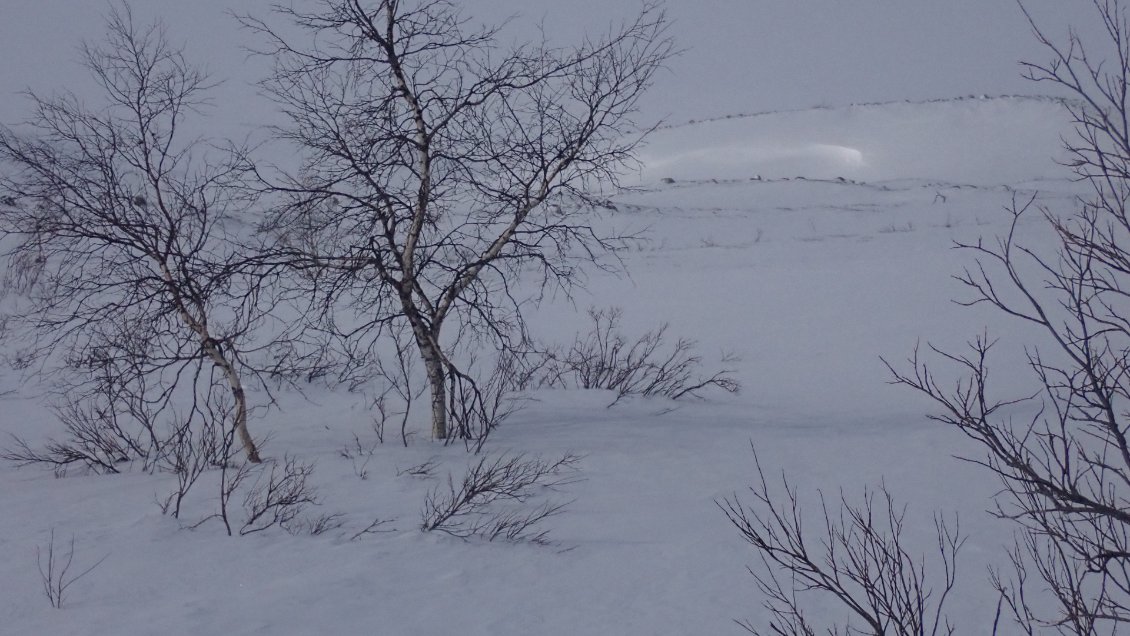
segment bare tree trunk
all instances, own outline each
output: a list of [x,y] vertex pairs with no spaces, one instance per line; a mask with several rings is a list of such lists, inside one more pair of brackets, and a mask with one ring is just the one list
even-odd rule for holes
[[442,354],[439,349],[438,335],[424,326],[420,321],[420,317],[416,313],[416,320],[411,320],[413,330],[421,357],[424,363],[430,389],[432,412],[432,435],[434,439],[447,439],[449,433],[447,424],[446,383],[447,378],[444,367]]
[[444,371],[442,362],[437,351],[431,345],[421,345],[421,351],[427,372],[430,387],[432,411],[432,434],[434,439],[447,439],[449,433],[447,425],[446,386],[446,375]]
[[224,374],[230,387],[236,411],[233,422],[233,429],[239,438],[248,461],[252,463],[261,463],[261,459],[256,445],[247,428],[247,417],[248,413],[246,395],[238,374],[233,365],[223,354],[215,340],[208,338],[204,343],[204,349],[213,362]]
[[248,461],[252,463],[262,463],[256,446],[247,428],[247,414],[246,395],[237,371],[232,363],[223,353],[217,341],[211,336],[206,320],[198,320],[188,311],[183,297],[174,280],[172,273],[164,262],[158,263],[168,290],[173,299],[178,312],[184,324],[199,336],[202,349],[209,358],[225,375],[231,390],[236,410],[233,423],[233,428],[240,440]]
[[446,384],[447,376],[444,366],[444,357],[440,347],[440,329],[442,318],[431,317],[431,325],[427,323],[409,289],[403,289],[398,293],[403,313],[411,328],[424,365],[430,389],[432,410],[432,439],[447,439],[449,434],[447,420],[447,399]]

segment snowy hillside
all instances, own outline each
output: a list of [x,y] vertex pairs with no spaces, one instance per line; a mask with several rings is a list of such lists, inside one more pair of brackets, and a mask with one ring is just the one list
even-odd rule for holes
[[656,132],[641,155],[644,183],[668,178],[677,181],[719,179],[843,179],[873,183],[900,180],[928,179],[940,184],[992,186],[1060,175],[1054,160],[1062,155],[1061,130],[1047,124],[1062,115],[1062,105],[1050,99],[1026,97],[990,98],[986,96],[921,103],[893,103],[732,116],[710,121],[671,126]]
[[[423,407],[407,449],[392,431],[377,445],[365,396],[313,387],[305,397],[289,392],[254,422],[269,458],[295,457],[316,463],[311,479],[322,500],[313,513],[338,515],[341,526],[314,537],[273,530],[229,539],[216,519],[187,529],[212,511],[210,485],[195,491],[180,522],[162,514],[155,502],[173,487],[172,477],[134,471],[114,476],[70,475],[57,479],[47,469],[0,467],[0,634],[305,634],[478,635],[571,634],[708,635],[742,633],[732,620],[762,618],[761,598],[745,568],[757,559],[714,504],[754,479],[751,444],[771,476],[784,469],[811,503],[818,489],[855,495],[883,481],[909,507],[908,526],[929,531],[935,510],[958,513],[968,541],[959,558],[959,584],[949,609],[962,633],[983,633],[995,607],[984,566],[1000,562],[1011,528],[984,513],[997,483],[951,455],[973,451],[958,434],[925,420],[930,405],[893,386],[880,357],[902,362],[920,340],[958,346],[987,328],[1003,338],[1002,362],[1023,360],[1014,324],[984,310],[961,308],[950,301],[964,292],[951,277],[970,261],[952,242],[994,236],[1008,228],[1004,206],[1035,193],[1046,206],[1067,208],[1080,187],[1055,160],[1069,123],[1062,105],[1053,99],[1009,97],[863,105],[731,117],[662,128],[643,151],[635,190],[613,194],[611,223],[646,230],[646,241],[624,255],[626,278],[593,273],[573,302],[551,298],[531,315],[532,328],[543,340],[565,344],[586,327],[586,309],[621,306],[626,334],[636,334],[669,322],[670,335],[695,338],[708,368],[733,351],[741,394],[708,393],[704,400],[625,399],[613,406],[609,392],[541,389],[488,441],[488,452],[508,450],[551,458],[570,451],[580,456],[576,478],[548,496],[569,506],[546,523],[551,543],[545,546],[459,539],[418,529],[425,496],[476,461],[461,448],[428,441]],[[38,442],[59,432],[41,397],[8,368],[0,370],[0,432]],[[74,536],[75,572],[106,559],[68,590],[63,610],[52,609],[44,597],[35,557],[54,530],[57,546]],[[1030,386],[1021,374],[1002,378],[1005,390]],[[1019,230],[1031,244],[1045,240],[1036,226]],[[933,536],[924,531],[910,542],[928,550]],[[374,533],[361,534],[374,520],[385,520]]]

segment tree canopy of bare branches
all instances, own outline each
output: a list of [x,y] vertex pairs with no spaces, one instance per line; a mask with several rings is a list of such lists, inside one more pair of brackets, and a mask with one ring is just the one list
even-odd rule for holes
[[[170,404],[171,396],[188,385],[193,405],[217,389],[229,394],[235,405],[232,425],[250,461],[259,462],[258,450],[247,428],[248,408],[241,368],[241,345],[258,320],[259,288],[250,275],[246,248],[235,240],[232,226],[249,205],[242,183],[251,170],[242,152],[212,147],[184,135],[188,120],[202,108],[210,83],[168,40],[163,25],[137,26],[128,6],[120,5],[110,11],[105,42],[82,48],[83,61],[101,92],[98,100],[65,93],[50,97],[30,95],[35,110],[27,129],[0,128],[0,160],[5,168],[0,187],[6,205],[0,207],[0,231],[16,240],[9,254],[7,287],[22,294],[20,319],[37,334],[33,354],[45,354],[79,372],[113,365],[118,373],[137,378],[157,375],[146,398],[160,410]],[[179,417],[205,414],[197,405],[181,410]]]
[[301,150],[301,168],[284,178],[264,177],[287,199],[270,228],[331,302],[356,311],[347,335],[373,334],[394,322],[408,325],[424,365],[431,394],[432,434],[441,440],[450,436],[446,387],[453,378],[464,378],[450,353],[467,336],[485,337],[503,350],[524,336],[517,273],[540,272],[542,284],[568,287],[578,281],[578,266],[593,261],[621,243],[591,224],[592,192],[600,184],[615,184],[643,136],[632,119],[640,98],[673,50],[662,7],[648,2],[634,19],[570,48],[555,48],[544,42],[505,46],[496,27],[475,28],[457,3],[444,0],[319,0],[310,10],[276,7],[277,14],[297,26],[305,40],[255,17],[242,20],[268,42],[262,51],[276,60],[274,75],[264,84],[289,121],[279,133]]
[[[753,502],[745,503],[737,495],[715,502],[746,541],[758,551],[762,567],[749,569],[765,599],[764,606],[770,618],[764,631],[752,622],[738,621],[750,634],[771,634],[781,636],[814,636],[818,634],[924,636],[951,635],[956,631],[943,610],[956,581],[956,556],[964,541],[957,522],[935,517],[937,557],[931,563],[941,574],[928,569],[926,558],[912,554],[906,546],[906,508],[898,506],[885,487],[865,492],[860,502],[853,502],[841,491],[838,507],[832,508],[821,492],[816,523],[807,525],[799,491],[782,475],[780,489],[771,488],[754,451],[757,481],[748,489]],[[821,596],[835,600],[847,616],[835,622],[812,614],[813,600]]]
[[[1130,307],[1126,290],[1130,287],[1130,214],[1130,25],[1125,4],[1120,0],[1094,0],[1090,3],[1105,29],[1104,37],[1089,42],[1072,30],[1063,41],[1050,35],[1025,13],[1050,62],[1025,64],[1027,78],[1068,91],[1076,135],[1065,142],[1071,166],[1092,190],[1071,213],[1039,207],[1036,198],[1013,201],[1010,232],[997,240],[959,245],[975,255],[977,263],[957,278],[972,292],[967,304],[986,304],[1040,330],[1044,339],[1026,347],[1035,388],[1030,396],[999,396],[990,381],[992,339],[978,337],[965,354],[933,350],[940,364],[914,354],[911,372],[893,371],[896,381],[931,397],[941,410],[933,418],[954,427],[980,444],[986,455],[972,459],[998,476],[1004,485],[995,512],[1018,523],[1021,531],[1011,555],[1012,574],[996,570],[992,578],[1017,625],[1028,634],[1044,629],[1073,634],[1115,633],[1130,623]],[[1040,214],[1058,241],[1057,250],[1045,251],[1024,245],[1017,230],[1021,221]],[[960,376],[957,381],[937,369],[947,366]]]

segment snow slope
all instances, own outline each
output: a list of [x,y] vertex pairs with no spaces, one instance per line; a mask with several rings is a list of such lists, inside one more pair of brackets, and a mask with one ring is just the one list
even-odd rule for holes
[[656,132],[642,153],[642,181],[768,178],[848,179],[872,182],[928,177],[934,181],[983,186],[991,186],[1053,176],[1059,173],[1054,159],[1062,155],[1060,131],[1045,123],[1060,116],[1062,105],[1052,99],[1027,97],[980,98],[917,103],[901,102],[728,117],[694,124],[668,127]]
[[[922,339],[955,347],[987,327],[1005,338],[1003,364],[1018,360],[1024,333],[999,317],[949,302],[962,291],[950,277],[969,261],[951,243],[1002,232],[1011,198],[1037,192],[1047,206],[1067,206],[1079,188],[1053,160],[1067,120],[1060,104],[1048,99],[1002,98],[860,106],[729,118],[659,130],[645,152],[636,190],[615,195],[613,222],[648,228],[648,241],[626,255],[627,278],[594,274],[574,303],[554,300],[539,308],[532,324],[543,339],[567,343],[583,327],[587,306],[621,306],[629,334],[670,322],[671,334],[695,337],[709,365],[723,350],[736,352],[743,393],[697,401],[629,400],[608,408],[611,396],[600,392],[541,391],[491,439],[489,452],[581,453],[580,481],[551,496],[574,502],[549,524],[553,546],[465,541],[417,529],[424,495],[472,461],[462,449],[428,442],[421,410],[408,449],[393,440],[374,447],[372,458],[343,458],[355,435],[374,442],[362,396],[314,389],[307,400],[289,393],[253,426],[270,438],[264,452],[276,460],[288,454],[317,463],[313,479],[323,499],[316,512],[342,514],[343,528],[318,536],[293,536],[277,530],[229,539],[215,520],[193,530],[184,527],[212,512],[212,489],[199,486],[182,522],[162,516],[153,501],[171,488],[170,478],[134,472],[115,477],[67,476],[0,465],[0,634],[449,634],[734,634],[733,618],[758,620],[761,601],[745,569],[755,558],[715,507],[715,500],[741,490],[752,480],[751,443],[770,474],[785,470],[812,502],[817,488],[851,495],[884,479],[897,498],[910,503],[909,522],[926,550],[935,509],[960,513],[968,541],[959,562],[961,586],[949,608],[962,633],[981,633],[994,608],[983,567],[1000,561],[1009,529],[984,514],[995,482],[951,455],[971,451],[958,436],[926,421],[927,404],[889,385],[879,355],[898,362]],[[76,568],[106,560],[70,589],[63,610],[52,609],[42,595],[35,555],[53,529],[59,538],[75,537]],[[0,398],[0,431],[39,440],[57,430],[40,399],[5,368],[0,383],[17,393]],[[386,532],[348,539],[376,518],[387,519]],[[431,476],[410,476],[403,469],[431,460],[437,465]],[[1038,246],[1043,238],[1037,225],[1024,225],[1021,237]],[[1024,388],[1024,374],[1004,374],[1008,390]]]

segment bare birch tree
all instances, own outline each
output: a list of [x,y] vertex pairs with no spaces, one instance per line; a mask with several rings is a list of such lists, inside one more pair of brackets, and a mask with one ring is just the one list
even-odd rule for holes
[[184,136],[185,121],[203,105],[210,81],[169,44],[163,25],[138,27],[127,5],[119,5],[109,13],[106,41],[82,48],[83,62],[100,89],[101,102],[66,93],[48,98],[30,94],[35,111],[26,129],[0,128],[0,157],[5,169],[0,186],[6,205],[0,208],[0,231],[17,239],[9,254],[9,286],[25,294],[20,315],[36,334],[35,353],[63,358],[72,367],[93,369],[107,360],[135,375],[161,375],[153,401],[167,406],[181,384],[192,385],[192,401],[223,384],[235,405],[232,425],[250,462],[259,462],[258,449],[247,427],[248,403],[241,368],[240,344],[257,320],[258,287],[243,249],[232,240],[232,223],[247,206],[240,183],[251,169],[239,151],[217,149]]
[[[954,427],[981,445],[986,455],[972,459],[997,476],[1003,484],[995,512],[1018,523],[1021,531],[1009,556],[1011,572],[997,570],[991,575],[1004,607],[1024,633],[1051,632],[1085,635],[1121,632],[1130,622],[1130,302],[1130,93],[1130,22],[1125,4],[1119,0],[1090,0],[1105,31],[1098,39],[1086,39],[1072,29],[1062,41],[1049,35],[1026,13],[1037,38],[1051,57],[1047,63],[1025,63],[1028,79],[1066,90],[1073,98],[1066,102],[1077,133],[1064,141],[1072,169],[1092,189],[1071,212],[1040,208],[1035,198],[1012,202],[1013,224],[1005,237],[961,245],[976,256],[976,264],[959,276],[972,295],[965,303],[989,305],[1019,321],[1038,327],[1045,337],[1026,347],[1034,388],[1031,396],[1001,396],[990,378],[992,339],[980,336],[963,354],[934,350],[934,361],[915,353],[909,371],[893,371],[895,380],[930,397],[940,409],[933,419]],[[1022,220],[1040,216],[1059,243],[1053,251],[1023,244],[1017,229]]]
[[472,380],[455,365],[451,348],[468,335],[484,336],[504,350],[524,336],[518,273],[531,267],[540,272],[541,287],[576,283],[579,265],[593,261],[619,244],[618,237],[601,233],[591,221],[591,191],[600,184],[614,184],[644,135],[631,120],[637,104],[673,49],[662,7],[648,2],[635,19],[571,48],[554,48],[543,42],[504,47],[498,27],[473,28],[456,3],[443,0],[321,0],[309,11],[277,6],[276,11],[307,35],[306,41],[254,17],[243,21],[270,42],[262,52],[277,60],[274,74],[265,84],[290,122],[279,132],[301,150],[302,168],[273,186],[290,197],[271,227],[307,268],[317,268],[320,289],[359,312],[353,333],[372,332],[394,321],[408,324],[423,362],[431,394],[432,435],[439,439],[449,438],[448,385]]

